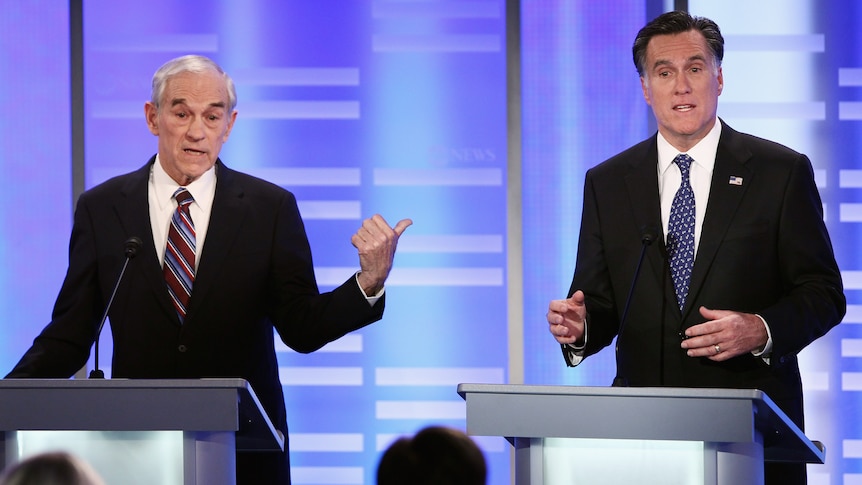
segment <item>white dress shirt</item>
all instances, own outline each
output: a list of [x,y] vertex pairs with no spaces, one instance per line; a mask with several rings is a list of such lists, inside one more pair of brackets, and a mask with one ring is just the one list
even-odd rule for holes
[[[695,225],[694,240],[696,257],[703,222],[710,190],[712,176],[721,129],[721,125],[717,120],[714,126],[707,135],[686,153],[693,159],[689,176],[695,199]],[[657,138],[658,152],[658,173],[661,214],[664,233],[667,234],[672,203],[675,195],[681,183],[681,173],[678,166],[673,163],[674,158],[681,153],[675,148],[659,133]]]
[[[148,192],[149,211],[154,243],[159,260],[163,264],[171,218],[178,205],[173,196],[174,192],[180,187],[164,170],[157,155],[150,173]],[[203,249],[211,214],[216,184],[215,165],[193,182],[185,186],[195,200],[189,206],[191,216],[195,229],[196,248],[195,265],[197,269]]]

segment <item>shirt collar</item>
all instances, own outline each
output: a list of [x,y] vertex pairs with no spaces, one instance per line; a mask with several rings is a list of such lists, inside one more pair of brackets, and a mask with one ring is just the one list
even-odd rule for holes
[[[166,173],[161,164],[158,154],[151,170],[151,180],[159,209],[166,209],[168,204],[174,205],[171,201],[174,193],[180,186]],[[192,196],[195,204],[200,206],[207,211],[211,208],[214,196],[216,176],[215,165],[197,179],[191,183],[185,186]]]
[[[718,144],[721,132],[721,124],[720,120],[716,119],[715,124],[703,139],[702,139],[686,153],[695,161],[693,162],[711,173],[714,167]],[[664,174],[667,169],[672,165],[674,159],[680,152],[667,141],[659,131],[657,139],[658,151],[658,167],[660,175]]]

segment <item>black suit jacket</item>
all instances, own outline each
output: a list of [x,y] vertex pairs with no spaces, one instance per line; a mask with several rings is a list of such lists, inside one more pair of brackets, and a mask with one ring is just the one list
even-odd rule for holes
[[123,242],[133,235],[144,241],[137,257],[130,262],[109,314],[113,340],[112,376],[123,378],[173,378],[240,377],[248,380],[276,427],[287,433],[284,400],[274,348],[273,328],[290,348],[307,353],[382,317],[384,300],[370,306],[353,278],[331,292],[320,294],[314,277],[311,250],[293,194],[275,185],[228,168],[218,161],[216,187],[210,222],[185,320],[182,326],[170,301],[153,241],[148,204],[148,179],[155,156],[142,169],[112,179],[84,193],[78,201],[70,243],[69,266],[50,322],[7,377],[70,377],[87,362],[97,325],[124,261]]
[[[680,312],[672,287],[664,238],[648,248],[620,339],[618,372],[633,386],[756,388],[764,391],[802,426],[802,391],[796,354],[841,321],[846,305],[841,278],[822,216],[822,205],[808,158],[781,145],[738,132],[723,124],[687,302]],[[588,331],[585,355],[593,354],[610,344],[619,331],[619,319],[630,288],[641,249],[642,234],[647,227],[661,228],[657,167],[657,139],[656,135],[589,170],[586,175],[583,214],[575,272],[569,295],[580,288],[586,295]],[[697,308],[702,307],[760,314],[769,324],[774,345],[769,363],[749,353],[723,362],[688,357],[680,346],[683,330],[704,321]]]

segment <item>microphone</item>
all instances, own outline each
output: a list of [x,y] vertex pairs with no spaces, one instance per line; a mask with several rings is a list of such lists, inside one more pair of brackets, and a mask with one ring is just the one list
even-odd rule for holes
[[142,240],[136,236],[132,236],[124,242],[124,248],[125,260],[106,306],[99,325],[96,332],[94,350],[94,369],[89,373],[89,378],[104,379],[104,372],[99,369],[99,342],[100,334],[105,323],[110,309],[117,291],[130,260],[134,258],[142,245]]
[[617,374],[612,383],[612,387],[628,387],[628,382],[626,378],[620,374],[620,366],[619,343],[623,332],[631,302],[646,250],[658,237],[658,232],[654,226],[647,226],[642,230],[641,239],[642,246],[640,254],[627,298],[625,303],[620,321],[615,348],[615,357],[617,369]]

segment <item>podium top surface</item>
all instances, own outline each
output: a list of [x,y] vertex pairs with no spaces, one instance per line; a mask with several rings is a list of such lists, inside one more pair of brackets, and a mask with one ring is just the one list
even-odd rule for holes
[[37,430],[140,431],[171,430],[202,432],[219,431],[236,431],[237,449],[252,450],[284,449],[284,437],[275,429],[248,382],[239,378],[221,378],[217,379],[0,379],[0,431]]
[[245,379],[237,378],[172,379],[122,379],[118,378],[102,379],[11,379],[0,379],[0,392],[10,389],[40,389],[44,388],[59,389],[190,389],[251,389],[249,384]]
[[467,402],[467,429],[470,434],[530,438],[556,437],[698,441],[717,443],[762,442],[766,460],[817,463],[825,462],[825,451],[811,442],[775,403],[762,391],[756,389],[597,387],[490,384],[465,384],[458,385],[458,392]]
[[754,399],[771,401],[763,391],[756,389],[692,388],[658,387],[608,387],[574,386],[528,385],[496,384],[476,384],[464,383],[458,385],[458,392],[463,398],[468,393],[490,393],[546,395],[601,396],[626,397],[680,398],[750,400]]

